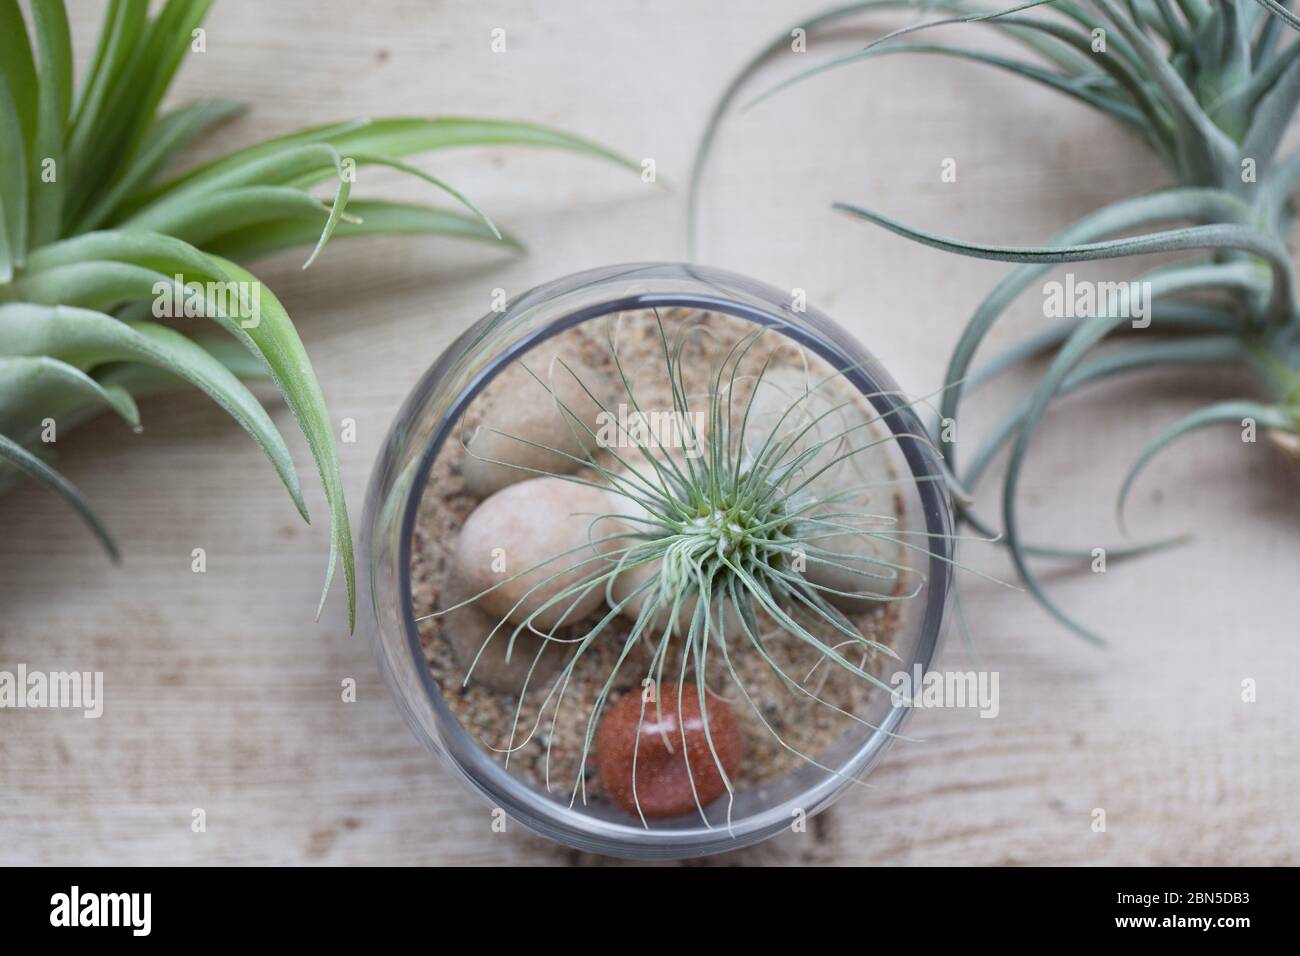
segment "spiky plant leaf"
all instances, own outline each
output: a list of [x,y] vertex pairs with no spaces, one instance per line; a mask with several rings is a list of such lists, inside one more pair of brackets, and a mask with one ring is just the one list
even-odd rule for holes
[[[322,481],[331,517],[331,548],[322,603],[340,562],[346,583],[350,626],[355,620],[355,578],[350,530],[328,412],[311,364],[286,309],[255,277],[235,263],[289,247],[307,247],[310,266],[333,235],[420,234],[495,241],[519,250],[472,200],[435,175],[403,161],[412,154],[456,146],[527,145],[561,149],[638,169],[636,164],[588,140],[533,124],[470,118],[357,119],[299,131],[247,147],[170,178],[160,176],[187,146],[240,113],[242,105],[217,98],[159,110],[212,0],[168,0],[150,17],[148,0],[111,0],[81,88],[74,89],[69,23],[63,0],[30,3],[30,26],[16,0],[0,0],[0,168],[21,173],[0,178],[0,426],[5,433],[0,489],[22,474],[40,479],[74,505],[111,550],[107,533],[76,490],[33,453],[37,425],[52,416],[65,431],[107,407],[137,426],[136,399],[182,382],[198,387],[220,404],[264,450],[304,519],[307,511],[288,449],[266,412],[239,379],[266,376],[277,386],[305,436]],[[350,200],[357,168],[385,166],[428,183],[468,210],[468,215],[414,204]],[[226,337],[222,342],[201,331],[183,333],[152,321],[151,306],[165,299],[194,303],[188,317],[210,320]]]
[[[1020,5],[963,4],[958,16],[926,20],[882,36],[857,52],[824,60],[770,89],[759,100],[822,73],[893,53],[945,53],[1014,72],[1072,96],[1132,128],[1134,116],[1141,116],[1143,137],[1174,179],[1171,188],[1117,202],[1071,225],[1046,245],[1021,247],[965,242],[907,226],[857,204],[839,203],[836,207],[917,242],[958,254],[1021,263],[980,305],[962,332],[947,369],[939,420],[957,420],[962,399],[979,380],[1035,355],[1054,356],[1035,391],[999,423],[968,469],[959,471],[954,438],[936,428],[954,488],[967,490],[979,480],[998,447],[1012,446],[1003,491],[1003,539],[1030,590],[1057,619],[1083,636],[1097,637],[1050,601],[1035,579],[1016,518],[1017,483],[1032,434],[1053,401],[1061,395],[1116,374],[1190,362],[1229,361],[1256,372],[1261,398],[1214,404],[1173,425],[1144,451],[1125,482],[1120,500],[1153,454],[1190,430],[1236,417],[1254,417],[1261,428],[1292,437],[1300,368],[1300,317],[1288,243],[1292,193],[1300,181],[1300,151],[1279,155],[1279,147],[1300,103],[1300,41],[1282,36],[1300,20],[1279,0],[1159,0],[1144,2],[1050,0]],[[1177,326],[1215,332],[1214,338],[1185,343],[1149,344],[1128,333],[1115,342],[1119,352],[1085,363],[1086,354],[1126,323],[1113,307],[1037,334],[973,374],[972,363],[987,334],[1019,295],[1056,263],[1184,250],[1206,254],[1152,274],[1154,311],[1169,318],[1152,323],[1155,335]],[[1108,47],[1074,66],[1038,51],[1045,63],[1013,60],[969,46],[898,43],[897,38],[965,21],[1021,36],[1029,32],[1081,53],[1101,29]],[[772,43],[733,80],[715,109],[697,153],[691,200],[696,207],[704,164],[726,110],[762,64],[787,46],[784,37]],[[832,9],[807,22],[832,37],[853,14],[894,5],[861,3]],[[982,533],[995,530],[956,497],[958,513]],[[917,10],[943,9],[939,4],[915,3]],[[1059,557],[1060,549],[1033,549]]]

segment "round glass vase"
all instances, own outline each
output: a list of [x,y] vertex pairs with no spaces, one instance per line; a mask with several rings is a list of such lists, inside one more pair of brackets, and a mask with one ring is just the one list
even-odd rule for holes
[[568,787],[549,793],[504,767],[454,716],[427,664],[415,618],[410,570],[415,519],[435,460],[471,402],[499,372],[540,343],[582,323],[623,312],[682,307],[727,315],[767,327],[828,362],[866,398],[895,439],[884,443],[894,460],[902,505],[899,531],[925,541],[924,549],[908,551],[919,590],[902,605],[892,644],[898,671],[928,670],[942,631],[952,570],[952,522],[939,458],[928,444],[914,438],[926,433],[908,401],[884,369],[846,331],[812,308],[793,310],[788,296],[766,285],[723,270],[673,263],[648,263],[606,267],[576,274],[534,288],[498,312],[489,313],[452,343],[421,378],[398,413],[376,463],[368,490],[360,550],[363,580],[362,626],[370,633],[378,663],[401,710],[419,740],[493,806],[532,831],[579,850],[635,859],[668,859],[700,856],[739,848],[768,838],[826,807],[881,759],[911,709],[887,692],[872,693],[864,719],[875,728],[854,722],[818,759],[826,770],[807,763],[781,777],[736,790],[728,824],[724,799],[706,808],[706,814],[643,823],[604,801],[570,804]]

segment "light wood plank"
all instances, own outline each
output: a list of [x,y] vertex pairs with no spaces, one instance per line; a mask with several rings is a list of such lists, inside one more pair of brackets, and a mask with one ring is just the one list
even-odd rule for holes
[[[318,626],[311,622],[327,547],[323,502],[287,410],[272,406],[301,466],[317,525],[301,526],[272,471],[242,434],[201,396],[145,403],[142,436],[105,417],[59,442],[63,465],[120,536],[128,561],[111,568],[72,517],[40,490],[26,486],[0,500],[0,668],[104,670],[108,710],[98,722],[56,712],[0,712],[0,863],[589,863],[523,832],[490,833],[487,813],[420,749],[387,697],[363,639],[346,635],[339,592]],[[880,771],[811,828],[713,863],[1300,863],[1300,763],[1295,578],[1300,552],[1294,479],[1266,449],[1207,432],[1157,462],[1133,501],[1139,532],[1195,529],[1192,546],[1103,574],[1050,577],[1052,592],[1114,640],[1098,651],[1063,633],[1024,595],[971,579],[967,597],[984,664],[1001,672],[1002,714],[990,721],[965,713],[921,713],[910,728],[926,741],[897,745]],[[358,443],[340,448],[355,521],[372,461],[405,391],[457,332],[487,310],[495,286],[514,293],[561,274],[616,261],[684,257],[684,181],[706,109],[733,69],[792,15],[778,0],[714,3],[520,4],[224,0],[210,18],[208,48],[184,69],[174,99],[212,93],[249,100],[254,109],[212,145],[224,149],[306,123],[364,114],[483,114],[551,122],[656,161],[667,191],[598,164],[532,151],[474,151],[427,161],[530,243],[525,259],[419,239],[336,243],[308,274],[291,255],[258,266],[297,318],[335,416],[357,419]],[[1161,183],[1159,171],[1133,142],[1085,110],[976,66],[934,60],[883,60],[819,79],[735,120],[722,139],[705,206],[702,257],[790,289],[797,286],[872,347],[912,392],[934,389],[960,325],[1003,268],[945,256],[828,212],[829,201],[846,198],[957,237],[1037,241],[1098,204]],[[1026,521],[1041,537],[1088,544],[1115,540],[1110,496],[1140,444],[1204,393],[1233,394],[1227,381],[1196,388],[1194,372],[1071,401],[1042,432],[1024,488]],[[993,338],[1003,344],[1041,323],[1032,292]],[[84,62],[102,4],[76,3],[73,30]],[[966,549],[975,566],[1006,575],[1007,563],[989,546]],[[423,190],[375,176],[380,192],[423,196]],[[507,28],[508,53],[489,52],[492,27]],[[191,548],[207,549],[208,573],[190,573]],[[957,158],[958,182],[939,183],[940,162]],[[1258,680],[1258,703],[1240,702],[1240,680]],[[359,681],[358,703],[339,701],[344,677]],[[1092,808],[1107,808],[1108,833],[1090,831]],[[207,833],[190,832],[192,808],[207,810]],[[970,666],[954,638],[944,662]],[[880,16],[878,33],[906,21]]]

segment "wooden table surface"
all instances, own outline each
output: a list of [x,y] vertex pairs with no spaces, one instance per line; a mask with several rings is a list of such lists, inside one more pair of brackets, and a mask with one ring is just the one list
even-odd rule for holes
[[[98,721],[65,711],[0,711],[0,863],[593,863],[512,827],[493,834],[488,813],[420,748],[387,695],[364,637],[347,635],[341,590],[318,625],[312,619],[326,554],[326,525],[302,526],[270,467],[238,428],[200,395],[145,402],[141,435],[106,416],[59,441],[61,464],[117,533],[127,561],[111,567],[74,517],[42,490],[27,485],[0,499],[0,669],[103,671],[107,707]],[[1136,490],[1131,515],[1138,535],[1194,530],[1189,547],[1098,574],[1052,571],[1051,592],[1112,639],[1100,651],[1061,631],[1026,595],[971,578],[965,591],[982,665],[1001,673],[1001,714],[987,721],[968,711],[922,711],[909,727],[923,741],[896,746],[877,773],[810,828],[714,862],[925,864],[1222,864],[1300,862],[1300,651],[1296,622],[1300,527],[1296,479],[1271,450],[1224,430],[1199,434],[1158,460]],[[513,295],[540,281],[605,263],[685,257],[685,179],[711,99],[756,47],[816,5],[775,1],[543,4],[221,0],[208,22],[207,52],[190,57],[172,97],[232,96],[254,107],[197,155],[341,116],[398,114],[511,116],[562,126],[656,163],[659,186],[597,162],[529,150],[469,150],[418,161],[466,190],[531,247],[523,258],[431,239],[337,241],[307,273],[297,252],[256,264],[296,318],[336,420],[355,418],[357,442],[339,446],[354,523],[374,457],[403,395],[455,334],[488,310],[494,287]],[[1164,183],[1161,172],[1137,144],[1078,105],[971,63],[889,57],[814,80],[733,119],[725,129],[706,192],[700,258],[794,289],[847,326],[916,394],[935,390],[959,327],[1005,268],[943,255],[829,211],[831,200],[853,200],[930,229],[966,239],[1034,243],[1102,203]],[[1025,521],[1038,537],[1090,546],[1118,540],[1111,503],[1125,466],[1145,440],[1200,401],[1238,394],[1231,377],[1197,371],[1121,383],[1068,400],[1041,431],[1023,486]],[[271,412],[291,443],[315,514],[325,513],[308,455],[286,408],[272,401]],[[1005,345],[1044,321],[1031,291],[992,340]],[[87,59],[103,4],[75,3],[73,25],[80,63]],[[425,196],[423,189],[368,172],[353,194]],[[997,547],[972,545],[966,559],[992,574],[1011,574]],[[994,394],[962,423],[976,435],[1007,397]],[[806,59],[775,64],[768,79],[841,48],[813,41]],[[941,663],[974,666],[951,633]],[[913,19],[894,13],[863,21],[877,34]],[[987,29],[948,27],[949,39],[987,42]],[[207,573],[191,573],[194,547],[207,550]],[[341,702],[340,682],[355,678],[358,701]],[[940,182],[941,163],[956,159],[957,182]],[[507,52],[491,52],[491,31],[506,30]],[[206,811],[206,833],[191,832],[193,809]],[[1242,680],[1256,681],[1257,701],[1242,702]],[[1097,807],[1107,810],[1106,832],[1091,828]]]

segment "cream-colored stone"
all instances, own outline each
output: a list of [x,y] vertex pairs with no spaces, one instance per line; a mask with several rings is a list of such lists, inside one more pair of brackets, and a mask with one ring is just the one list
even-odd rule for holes
[[468,492],[482,500],[504,487],[538,476],[532,470],[561,474],[573,473],[581,464],[565,456],[583,457],[597,444],[584,428],[597,432],[600,407],[587,390],[608,404],[612,391],[608,376],[565,349],[544,344],[520,358],[493,383],[490,395],[479,398],[485,402],[482,419],[468,441],[462,472]]
[[443,607],[455,607],[443,617],[443,629],[462,668],[461,678],[469,675],[469,686],[484,685],[494,690],[518,695],[528,686],[534,686],[550,679],[571,652],[571,645],[552,642],[526,628],[515,634],[516,624],[506,624],[499,627],[500,617],[485,612],[477,601],[458,608],[454,606],[475,596],[476,592],[452,574],[449,578],[442,602]]
[[[786,489],[820,502],[809,514],[815,519],[842,527],[804,525],[808,535],[836,535],[813,540],[803,573],[812,584],[835,590],[885,596],[894,593],[901,572],[889,566],[905,564],[902,545],[878,534],[888,534],[896,527],[898,484],[892,457],[896,447],[886,426],[842,378],[820,384],[826,376],[798,369],[771,369],[756,386],[746,432],[746,445],[752,457],[762,453],[765,437],[774,433],[778,442],[794,440],[790,450],[781,454],[780,462],[790,462],[823,442],[823,446],[786,479]],[[865,599],[824,593],[824,597],[843,609],[861,607]],[[819,557],[813,547],[835,553]],[[830,560],[845,567],[824,563]],[[867,575],[887,575],[887,579]]]
[[549,600],[598,572],[598,551],[588,543],[611,532],[602,528],[609,522],[591,522],[609,508],[606,491],[556,477],[541,477],[512,484],[481,502],[468,518],[457,542],[453,572],[473,594],[488,590],[478,601],[486,612],[520,624],[537,611],[531,622],[543,631],[559,623],[575,623],[599,607],[604,592],[599,587],[581,595],[570,595],[542,610]]

